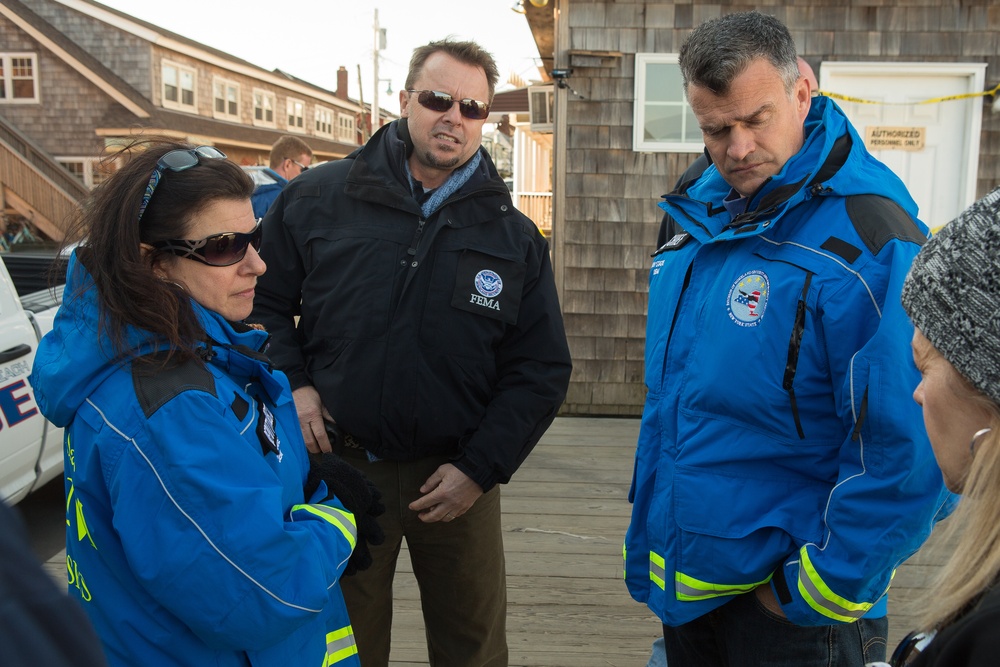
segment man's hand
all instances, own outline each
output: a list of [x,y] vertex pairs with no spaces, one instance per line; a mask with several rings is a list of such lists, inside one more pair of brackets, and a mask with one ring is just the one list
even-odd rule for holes
[[330,496],[335,496],[347,510],[354,515],[357,531],[357,541],[344,572],[344,576],[350,576],[371,566],[372,560],[370,545],[381,545],[385,539],[384,533],[376,518],[385,512],[385,506],[381,499],[381,491],[359,470],[333,453],[310,455],[310,469],[306,481],[304,491],[307,503],[315,492],[321,480],[325,483]]
[[483,493],[482,488],[475,482],[452,464],[442,464],[427,480],[419,490],[424,495],[409,504],[409,509],[417,512],[421,522],[430,523],[441,521],[449,522],[465,513]]
[[765,583],[754,589],[754,593],[758,601],[767,609],[772,613],[782,618],[787,618],[784,612],[776,598],[774,593],[769,583]]
[[327,435],[324,423],[324,419],[332,421],[332,417],[323,405],[320,397],[316,389],[309,385],[305,385],[293,391],[293,397],[306,447],[310,453],[331,452],[332,448]]

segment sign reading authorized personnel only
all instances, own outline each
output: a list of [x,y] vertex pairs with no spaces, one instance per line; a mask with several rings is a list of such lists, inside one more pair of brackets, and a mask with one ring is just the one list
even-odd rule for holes
[[865,131],[865,145],[870,150],[889,150],[920,151],[925,148],[926,136],[926,127],[904,127],[866,126]]

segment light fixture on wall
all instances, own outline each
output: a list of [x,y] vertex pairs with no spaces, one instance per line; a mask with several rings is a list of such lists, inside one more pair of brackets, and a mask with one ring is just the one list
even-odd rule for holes
[[564,69],[554,69],[550,71],[550,75],[554,80],[557,87],[561,89],[567,89],[574,95],[581,99],[586,99],[586,97],[582,95],[570,86],[567,80],[572,74],[573,70],[569,68]]
[[[517,0],[511,8],[512,11],[521,14],[525,14],[526,11],[524,6],[525,0]],[[532,6],[541,8],[548,5],[549,0],[528,0]]]

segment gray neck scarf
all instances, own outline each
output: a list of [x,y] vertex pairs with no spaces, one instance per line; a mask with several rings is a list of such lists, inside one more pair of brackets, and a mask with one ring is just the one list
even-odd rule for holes
[[[477,150],[473,157],[462,167],[454,171],[442,185],[431,193],[430,197],[421,205],[422,212],[425,219],[435,212],[446,199],[466,183],[481,163],[481,153]],[[404,161],[407,176],[412,184],[414,180],[409,168],[408,161]]]

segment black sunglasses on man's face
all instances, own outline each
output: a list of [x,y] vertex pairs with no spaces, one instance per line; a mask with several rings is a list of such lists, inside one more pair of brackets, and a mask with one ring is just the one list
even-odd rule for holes
[[490,107],[487,103],[469,98],[455,100],[452,95],[439,91],[410,89],[406,91],[411,94],[417,93],[417,101],[424,107],[432,111],[443,113],[451,109],[454,103],[458,102],[461,115],[466,118],[474,120],[485,120],[489,115]]

